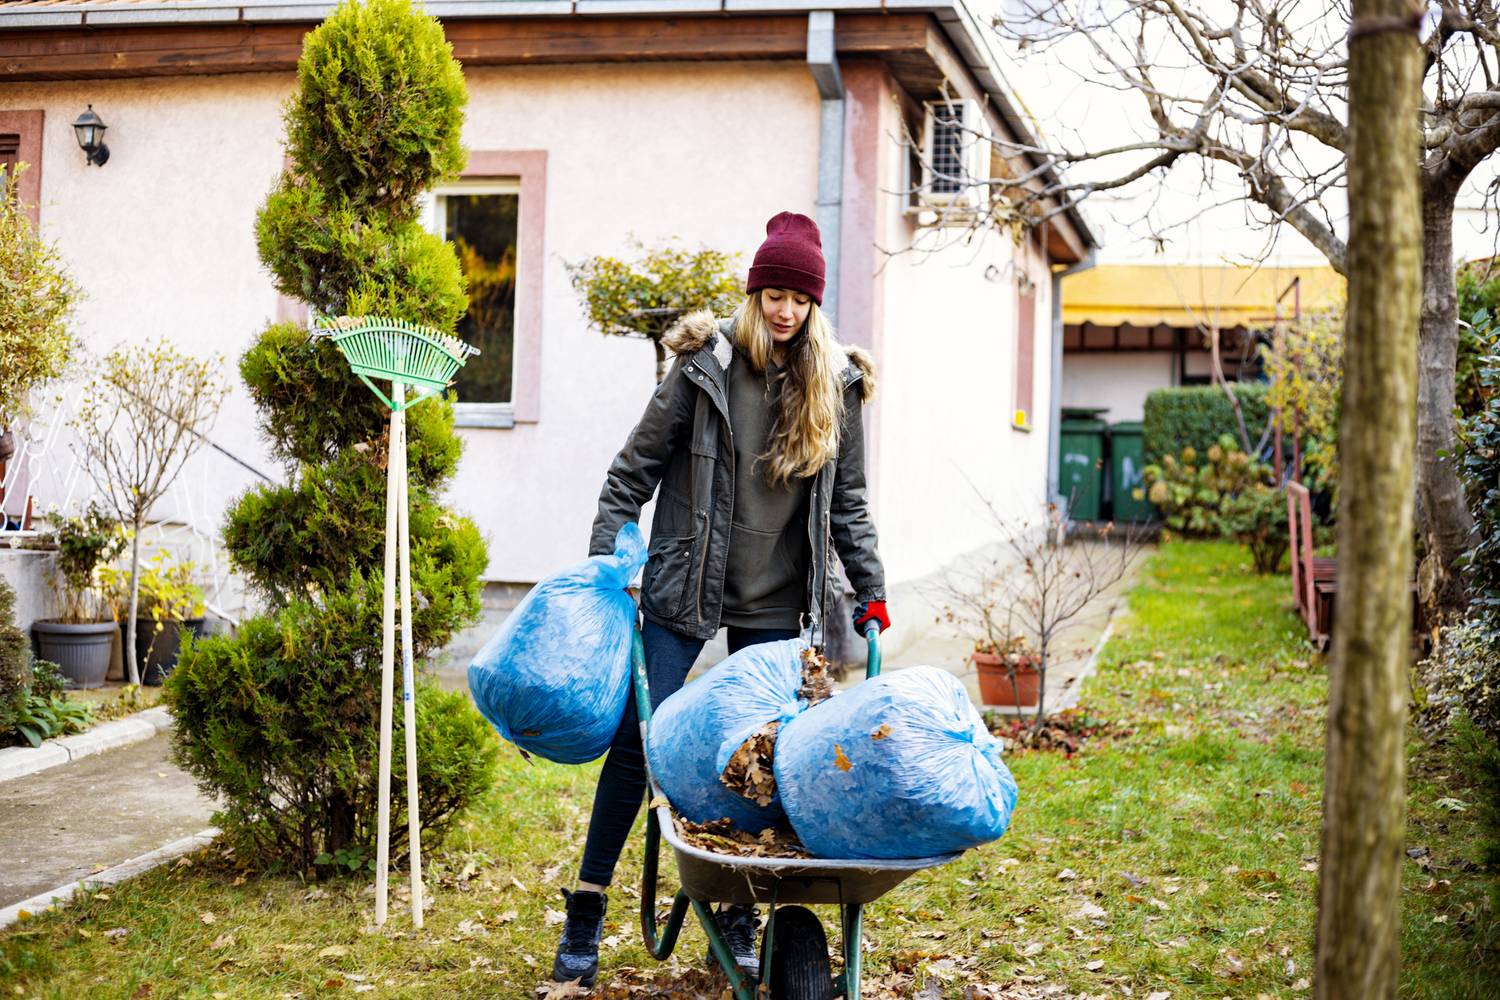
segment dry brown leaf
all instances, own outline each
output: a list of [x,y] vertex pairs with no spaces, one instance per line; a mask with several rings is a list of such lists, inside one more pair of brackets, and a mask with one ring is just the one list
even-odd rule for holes
[[816,648],[810,647],[801,654],[802,665],[802,684],[798,692],[799,698],[805,700],[810,707],[832,696],[834,692],[834,682],[830,672],[830,663]]
[[809,857],[792,832],[769,828],[756,835],[738,829],[726,818],[699,824],[691,823],[674,814],[674,820],[679,836],[692,845],[711,852],[747,857],[805,858]]
[[768,806],[775,798],[774,755],[776,738],[780,727],[780,721],[773,721],[759,728],[734,751],[720,776],[721,783],[738,795],[763,807]]
[[216,915],[211,911],[205,911],[200,916],[200,921],[205,925],[213,925],[216,921]]
[[216,938],[210,945],[210,949],[214,951],[218,951],[235,944],[235,938],[233,934],[226,933]]
[[850,771],[853,765],[839,744],[834,744],[835,755],[834,764],[840,770],[846,773]]
[[332,945],[324,948],[318,952],[318,958],[334,958],[343,957],[348,954],[348,947],[340,945]]
[[884,723],[871,733],[871,738],[875,740],[882,740],[888,737],[892,731],[892,729],[889,723]]

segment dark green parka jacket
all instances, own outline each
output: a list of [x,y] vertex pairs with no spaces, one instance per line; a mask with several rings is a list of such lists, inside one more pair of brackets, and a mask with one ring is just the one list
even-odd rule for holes
[[[729,428],[727,368],[732,361],[731,320],[717,321],[709,311],[698,311],[683,318],[663,339],[676,358],[607,474],[591,536],[590,555],[612,552],[616,533],[624,523],[638,519],[642,507],[660,487],[642,583],[642,609],[655,620],[684,634],[707,639],[719,630],[734,501],[734,455]],[[870,357],[858,348],[845,347],[850,361],[843,373],[845,415],[837,454],[815,475],[810,496],[808,532],[812,556],[807,585],[808,628],[821,633],[825,602],[836,583],[830,580],[830,538],[860,603],[886,599],[885,584],[865,484],[862,405],[874,395],[874,371]]]

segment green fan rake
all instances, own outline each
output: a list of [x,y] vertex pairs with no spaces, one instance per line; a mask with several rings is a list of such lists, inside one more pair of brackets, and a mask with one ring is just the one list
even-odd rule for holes
[[[404,712],[412,918],[415,927],[422,928],[423,914],[417,772],[414,674],[411,614],[410,543],[405,411],[446,388],[460,367],[479,350],[459,340],[420,325],[390,319],[342,317],[322,320],[311,333],[332,340],[344,355],[352,370],[390,410],[383,609],[382,686],[380,721],[378,827],[375,924],[383,926],[388,912],[390,797],[394,679],[395,612],[398,556],[399,566]],[[375,379],[391,381],[390,397],[375,384]],[[407,385],[419,391],[409,401],[406,397]]]

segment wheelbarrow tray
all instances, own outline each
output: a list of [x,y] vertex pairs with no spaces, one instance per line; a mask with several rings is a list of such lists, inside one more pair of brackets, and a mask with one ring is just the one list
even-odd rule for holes
[[674,851],[680,883],[689,898],[704,902],[782,904],[863,904],[874,901],[917,872],[942,865],[960,857],[959,853],[915,859],[829,859],[738,856],[709,851],[685,842],[678,833],[670,807],[659,804],[656,817],[663,836]]

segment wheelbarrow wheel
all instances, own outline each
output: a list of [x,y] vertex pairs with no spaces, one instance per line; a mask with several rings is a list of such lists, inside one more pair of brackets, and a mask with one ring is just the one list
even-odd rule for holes
[[826,935],[822,923],[814,913],[802,906],[787,906],[776,909],[773,923],[772,964],[768,986],[771,1000],[831,1000],[835,996]]

